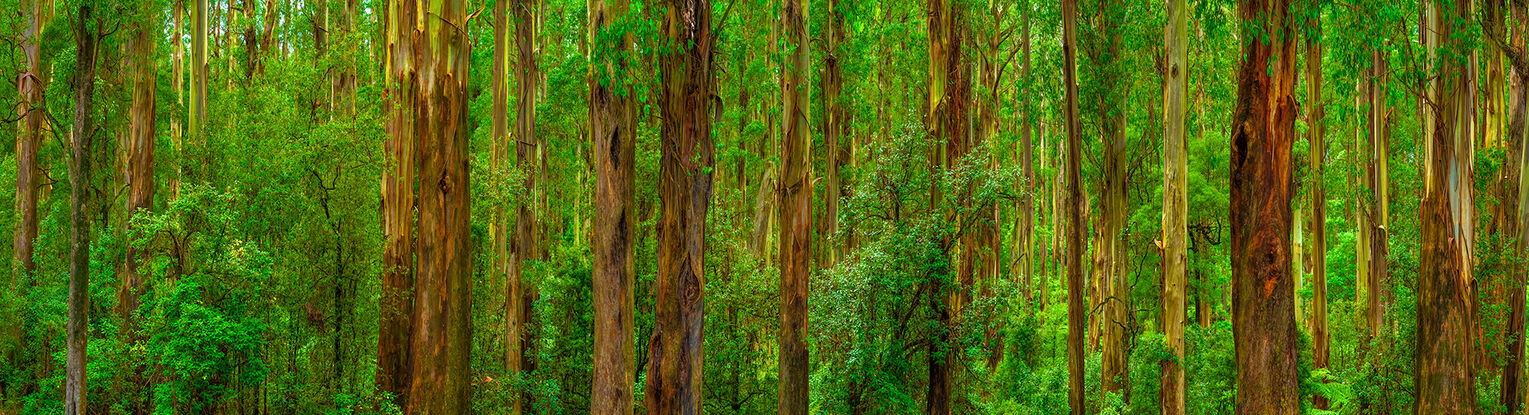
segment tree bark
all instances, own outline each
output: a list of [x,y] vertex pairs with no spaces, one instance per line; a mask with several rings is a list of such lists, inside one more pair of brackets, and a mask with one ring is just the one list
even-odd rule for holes
[[1167,349],[1174,357],[1161,363],[1162,372],[1160,406],[1162,415],[1180,415],[1184,414],[1185,381],[1182,363],[1185,357],[1184,327],[1186,323],[1187,255],[1188,226],[1187,219],[1187,152],[1184,130],[1185,100],[1185,79],[1187,75],[1188,11],[1185,0],[1170,0],[1167,5],[1168,17],[1164,39],[1167,55],[1164,99],[1163,190],[1163,261],[1162,316],[1164,337]]
[[[968,133],[970,128],[967,111],[970,95],[970,72],[963,64],[964,6],[949,0],[933,0],[928,2],[926,11],[929,46],[928,123],[931,127],[930,168],[935,174],[954,169],[970,148]],[[928,387],[925,400],[926,412],[930,414],[951,414],[951,372],[957,349],[951,345],[954,329],[952,315],[959,315],[964,296],[973,282],[975,239],[969,231],[956,238],[945,236],[941,242],[942,248],[951,248],[959,241],[961,247],[954,278],[945,270],[936,271],[929,277],[929,312],[936,326],[928,353]],[[930,209],[943,209],[944,199],[939,184],[931,183]],[[948,220],[958,223],[965,221],[959,215],[973,214],[967,210],[950,208],[942,212]],[[962,196],[955,203],[967,208],[970,192],[966,189],[950,189]],[[950,286],[951,279],[959,280],[960,288]]]
[[87,210],[91,202],[92,182],[92,160],[95,155],[92,143],[95,127],[92,119],[96,66],[100,28],[100,21],[93,16],[91,4],[81,4],[75,17],[76,60],[73,84],[74,99],[70,173],[71,188],[70,247],[67,312],[67,343],[64,412],[69,415],[83,415],[87,412],[86,391],[86,349],[88,341],[90,251],[91,237]]
[[35,0],[27,3],[27,24],[21,39],[21,51],[27,66],[17,79],[19,103],[17,109],[20,119],[16,149],[17,174],[15,199],[16,223],[13,244],[14,253],[13,276],[21,276],[30,281],[29,285],[35,285],[34,243],[38,233],[37,203],[39,186],[37,182],[40,172],[36,159],[46,113],[42,95],[45,88],[41,62],[41,38],[49,19],[50,2]]
[[[1422,233],[1421,261],[1417,286],[1416,386],[1418,414],[1467,414],[1477,412],[1470,326],[1475,322],[1469,306],[1472,298],[1470,246],[1472,222],[1468,210],[1473,198],[1469,190],[1471,150],[1472,98],[1469,89],[1473,86],[1465,64],[1457,58],[1445,58],[1439,62],[1436,73],[1441,75],[1428,81],[1429,102],[1434,104],[1425,108],[1432,123],[1428,137],[1424,193],[1421,207]],[[1464,45],[1453,36],[1461,29],[1455,23],[1464,21],[1469,14],[1469,2],[1440,3],[1432,1],[1425,14],[1428,28],[1428,54],[1431,59],[1443,48],[1458,49]]]
[[666,16],[661,30],[677,48],[660,55],[661,76],[659,97],[662,116],[659,193],[662,206],[657,239],[658,269],[655,291],[654,331],[650,340],[646,404],[648,413],[693,415],[701,412],[702,345],[703,341],[705,225],[712,192],[712,169],[715,159],[711,127],[711,98],[714,86],[713,63],[715,38],[712,31],[711,2],[704,0],[667,0],[663,2]]
[[781,19],[785,29],[788,54],[782,63],[782,94],[783,170],[777,185],[780,221],[780,283],[779,304],[781,316],[780,337],[778,414],[807,415],[808,392],[807,305],[810,275],[812,215],[811,205],[812,187],[810,177],[811,142],[808,129],[808,98],[806,93],[810,80],[807,74],[809,39],[806,25],[808,10],[803,0],[785,0],[781,10]]
[[1084,400],[1084,336],[1087,325],[1083,284],[1082,253],[1086,248],[1082,236],[1083,221],[1082,208],[1084,197],[1081,190],[1079,166],[1081,159],[1078,114],[1078,96],[1076,72],[1076,16],[1077,0],[1063,0],[1062,6],[1064,63],[1063,70],[1066,93],[1065,115],[1066,119],[1067,148],[1066,175],[1067,185],[1066,210],[1066,265],[1068,276],[1068,336],[1069,400],[1072,415],[1082,415],[1087,413]]
[[589,8],[591,40],[612,39],[617,41],[595,45],[590,76],[591,129],[595,143],[596,173],[596,205],[593,276],[595,328],[591,414],[632,414],[634,410],[633,389],[635,381],[634,320],[635,252],[633,197],[635,188],[635,145],[637,134],[633,120],[632,80],[626,76],[632,54],[630,33],[618,28],[617,21],[628,17],[629,6],[627,0],[592,0]]
[[1297,107],[1293,95],[1296,71],[1295,32],[1287,0],[1256,0],[1243,2],[1238,10],[1249,31],[1268,37],[1268,42],[1255,37],[1245,38],[1231,142],[1231,261],[1233,277],[1233,329],[1238,371],[1237,414],[1272,413],[1297,413],[1300,409],[1297,369],[1296,330],[1290,253],[1291,203],[1291,151]]
[[[841,100],[843,84],[842,55],[840,49],[845,36],[844,25],[845,17],[838,0],[827,0],[829,26],[825,35],[827,42],[827,53],[823,58],[822,82],[823,86],[824,124],[822,128],[828,152],[827,167],[827,185],[825,207],[825,242],[830,238],[840,238],[838,217],[841,204],[840,200],[845,190],[842,174],[842,167],[853,154],[852,147],[844,141],[850,134],[849,114]],[[847,245],[847,236],[827,244],[828,254],[827,268],[832,268],[845,255]]]
[[[130,42],[132,53],[128,58],[133,71],[130,116],[127,175],[129,232],[127,237],[132,238],[131,218],[141,210],[150,210],[155,187],[153,169],[155,145],[155,129],[156,75],[154,55],[157,34],[151,34],[148,23],[136,23]],[[148,258],[147,251],[132,247],[130,238],[125,261],[125,272],[119,292],[116,312],[126,333],[133,330],[143,282],[139,267]]]
[[[505,330],[503,336],[505,373],[507,379],[516,379],[522,372],[522,337],[523,329],[522,308],[523,293],[522,280],[519,274],[521,259],[511,251],[511,228],[517,229],[514,236],[519,237],[518,227],[512,224],[507,207],[513,199],[506,193],[504,201],[495,208],[495,221],[492,233],[495,256],[494,272],[502,278],[505,284],[504,307]],[[493,94],[492,133],[492,164],[495,171],[506,171],[511,147],[518,148],[516,138],[509,133],[508,111],[509,93],[509,30],[511,24],[509,6],[510,0],[495,1],[494,18],[494,69],[491,88]],[[522,403],[518,393],[511,392],[515,395],[510,401],[507,413],[519,415],[522,411]],[[517,12],[521,5],[516,3]]]
[[460,414],[469,412],[471,331],[470,318],[471,281],[469,233],[470,201],[468,195],[468,135],[466,114],[469,44],[461,27],[465,27],[467,12],[464,0],[422,0],[428,2],[415,10],[429,10],[432,18],[414,20],[424,25],[415,25],[408,35],[427,40],[413,48],[415,62],[421,70],[417,72],[417,96],[414,102],[415,130],[420,141],[417,154],[422,163],[420,178],[415,302],[410,350],[411,382],[406,412],[412,414]]
[[1372,201],[1368,223],[1369,229],[1370,266],[1366,281],[1369,293],[1367,315],[1371,336],[1380,336],[1384,324],[1385,305],[1383,300],[1388,271],[1387,257],[1389,218],[1389,184],[1388,173],[1389,112],[1386,107],[1388,78],[1388,64],[1384,51],[1377,50],[1372,53],[1372,74],[1370,78],[1370,140],[1371,158],[1368,164],[1369,184]]
[[[1325,103],[1322,97],[1322,58],[1321,27],[1320,16],[1308,21],[1311,35],[1305,39],[1308,95],[1308,125],[1310,188],[1311,205],[1309,209],[1310,233],[1309,247],[1313,289],[1312,320],[1313,354],[1314,366],[1319,369],[1328,368],[1330,337],[1327,318],[1326,248],[1326,202],[1325,184],[1326,146],[1323,135],[1325,131]],[[1327,409],[1327,398],[1315,395],[1313,405],[1318,409]]]
[[417,134],[424,125],[416,125],[416,107],[420,92],[417,84],[418,66],[413,25],[416,10],[412,1],[392,0],[387,3],[385,27],[386,55],[383,62],[388,103],[385,107],[388,111],[386,150],[388,163],[382,178],[382,219],[385,239],[382,290],[379,306],[378,370],[375,378],[379,389],[392,394],[394,404],[401,408],[408,408],[412,369],[409,339],[414,330],[415,265],[416,228],[415,213],[417,195],[415,185],[418,160],[416,153],[421,138]]

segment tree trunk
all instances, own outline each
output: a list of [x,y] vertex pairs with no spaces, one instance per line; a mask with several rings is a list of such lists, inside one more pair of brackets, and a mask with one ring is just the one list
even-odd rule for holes
[[71,130],[72,156],[69,165],[71,186],[70,247],[67,312],[67,343],[64,412],[69,415],[83,415],[87,412],[86,393],[86,348],[88,343],[90,248],[91,238],[87,211],[93,190],[91,161],[95,155],[92,143],[95,128],[92,118],[100,22],[92,16],[92,5],[84,4],[79,6],[74,23],[77,60],[75,64],[73,125]]
[[[494,257],[494,271],[505,283],[503,348],[506,379],[514,379],[521,374],[523,320],[521,315],[523,294],[522,280],[519,274],[521,259],[511,251],[511,234],[512,224],[507,207],[513,199],[507,194],[503,202],[495,208],[495,221],[492,230]],[[494,97],[492,113],[492,163],[494,171],[506,171],[509,160],[511,147],[516,147],[516,136],[510,135],[508,117],[509,87],[508,81],[510,48],[508,35],[510,24],[509,0],[495,1],[494,18],[494,69],[491,88]],[[519,393],[511,392],[515,395],[506,409],[508,413],[519,415],[522,410]],[[516,227],[515,238],[520,236]],[[520,6],[517,2],[517,12]]]
[[[132,100],[130,110],[129,155],[127,180],[129,193],[127,206],[129,222],[140,210],[150,210],[155,186],[153,171],[155,143],[155,86],[156,76],[154,55],[156,36],[150,34],[150,29],[146,23],[138,23],[134,29],[130,47],[133,51],[129,59],[133,71]],[[125,260],[125,272],[119,292],[116,312],[123,325],[124,333],[133,330],[143,282],[139,267],[148,257],[147,252],[129,244]],[[132,227],[129,223],[128,237],[132,238]]]
[[807,9],[804,0],[785,0],[781,10],[781,18],[786,34],[786,48],[791,52],[782,62],[782,93],[783,171],[778,184],[780,227],[780,283],[779,304],[781,316],[780,338],[778,414],[807,415],[808,392],[807,303],[809,283],[812,226],[810,165],[811,149],[807,111],[808,101],[806,92],[810,81],[807,75],[808,56]]
[[1370,137],[1371,158],[1368,164],[1369,184],[1373,202],[1368,222],[1370,243],[1370,264],[1366,282],[1368,289],[1368,321],[1372,336],[1380,336],[1385,312],[1383,299],[1388,270],[1387,250],[1389,227],[1389,188],[1388,169],[1389,113],[1386,108],[1388,77],[1388,66],[1384,51],[1373,51],[1371,84],[1369,89],[1371,130]]
[[[828,172],[825,208],[826,231],[825,242],[830,237],[838,238],[839,228],[838,218],[844,186],[842,167],[852,153],[850,144],[843,141],[849,136],[848,112],[841,101],[843,78],[840,48],[844,38],[844,15],[838,0],[828,0],[827,54],[823,58],[822,82],[824,95],[823,100],[825,108],[823,132],[828,151],[827,168]],[[828,243],[829,259],[825,268],[833,268],[846,252],[846,237]]]
[[659,193],[662,205],[657,242],[658,268],[655,290],[654,330],[650,341],[646,404],[648,413],[693,415],[701,413],[702,346],[703,342],[705,225],[712,192],[712,171],[715,149],[712,138],[711,99],[714,87],[713,62],[715,36],[712,31],[711,2],[703,0],[667,0],[663,3],[666,15],[661,32],[667,33],[672,43],[682,47],[660,55],[661,74],[660,107],[662,114]]
[[1082,253],[1086,248],[1082,236],[1083,221],[1082,208],[1084,197],[1081,190],[1079,166],[1081,159],[1078,114],[1078,96],[1076,72],[1076,16],[1077,0],[1063,0],[1062,6],[1064,63],[1063,68],[1066,97],[1065,111],[1067,142],[1066,180],[1067,194],[1065,207],[1067,216],[1066,243],[1066,265],[1068,276],[1068,315],[1069,325],[1068,336],[1069,400],[1072,415],[1082,415],[1087,413],[1084,400],[1084,334],[1088,318],[1084,304]]
[[1231,260],[1233,276],[1233,325],[1238,381],[1237,413],[1242,414],[1269,413],[1298,413],[1300,404],[1297,370],[1296,330],[1290,253],[1291,201],[1290,160],[1297,106],[1293,97],[1296,69],[1296,35],[1287,0],[1253,0],[1240,4],[1241,19],[1271,40],[1267,42],[1252,37],[1243,41],[1244,56],[1240,71],[1237,109],[1233,118],[1231,146]]
[[[620,32],[617,41],[591,47],[594,51],[590,77],[591,130],[595,143],[596,174],[593,282],[594,323],[593,390],[591,396],[591,414],[632,414],[634,410],[633,389],[635,381],[634,322],[635,251],[633,198],[635,187],[635,145],[637,134],[633,120],[632,88],[622,80],[631,64],[631,32]],[[610,39],[610,32],[617,29],[616,21],[627,16],[629,9],[627,0],[593,0],[589,9],[591,39]]]
[[[1469,88],[1474,87],[1464,64],[1454,57],[1441,60],[1436,72],[1441,76],[1428,81],[1429,102],[1436,103],[1425,109],[1432,123],[1428,137],[1424,193],[1421,207],[1422,233],[1421,261],[1417,286],[1416,403],[1417,414],[1467,414],[1477,412],[1470,328],[1474,321],[1470,308],[1470,299],[1475,297],[1471,286],[1471,220],[1468,210],[1473,198],[1469,191],[1471,149],[1472,101]],[[1454,36],[1459,29],[1454,22],[1464,22],[1469,12],[1469,2],[1440,3],[1432,1],[1426,13],[1428,28],[1428,56],[1433,58],[1441,47],[1457,50],[1464,45]]]
[[[963,64],[964,6],[949,0],[931,0],[926,7],[929,43],[928,125],[932,126],[929,167],[936,172],[953,169],[969,150],[967,105],[970,97],[970,73]],[[937,326],[931,340],[928,355],[928,388],[926,392],[926,413],[933,414],[951,414],[951,373],[957,349],[951,345],[954,327],[951,316],[960,314],[959,308],[973,281],[975,240],[969,232],[957,238],[946,236],[941,242],[941,247],[950,248],[959,241],[961,246],[955,278],[960,284],[959,288],[952,287],[947,270],[934,272],[929,279],[930,314]],[[962,224],[969,209],[946,209],[942,214],[950,221]],[[930,209],[940,209],[945,202],[938,184],[932,184]],[[967,206],[970,192],[965,189],[950,189],[962,195],[956,203]]]
[[415,62],[421,70],[416,72],[415,129],[420,141],[417,154],[422,163],[419,194],[417,263],[416,270],[417,283],[410,350],[411,383],[406,412],[412,414],[460,414],[469,412],[471,331],[470,318],[471,280],[469,234],[470,202],[468,192],[468,135],[466,114],[469,44],[461,29],[466,23],[467,12],[464,0],[422,0],[429,2],[413,10],[430,10],[432,18],[415,20],[425,22],[408,35],[431,40],[412,49]]
[[[1325,104],[1322,97],[1322,52],[1320,16],[1308,21],[1311,35],[1305,39],[1308,95],[1308,124],[1310,188],[1311,205],[1309,209],[1310,231],[1309,247],[1313,289],[1312,320],[1313,354],[1314,366],[1319,369],[1328,367],[1330,337],[1327,319],[1326,254],[1326,202],[1325,183],[1326,147],[1323,135],[1325,131]],[[1314,396],[1313,405],[1318,409],[1327,409],[1327,399],[1321,396]]]
[[205,179],[199,159],[203,158],[206,149],[202,146],[204,139],[202,130],[205,128],[207,83],[208,76],[207,49],[209,34],[208,0],[195,0],[191,48],[192,54],[191,70],[190,101],[188,111],[188,137],[191,141],[190,149],[183,149],[183,164],[192,163],[193,179]]
[[28,285],[35,285],[34,243],[38,233],[37,205],[38,201],[38,177],[41,173],[36,161],[46,113],[43,100],[44,80],[45,74],[41,65],[41,37],[51,13],[51,2],[35,0],[27,3],[27,25],[21,41],[21,52],[26,61],[26,69],[18,77],[17,84],[20,101],[17,108],[19,118],[16,148],[17,177],[16,181],[15,208],[18,220],[14,233],[13,247],[14,251],[13,276],[22,276],[29,281]]
[[[516,374],[533,371],[531,359],[535,352],[527,352],[534,343],[531,328],[533,306],[537,293],[533,287],[525,287],[525,261],[539,259],[538,224],[533,206],[540,203],[544,194],[537,184],[542,170],[538,159],[540,142],[535,130],[535,105],[539,76],[534,46],[535,14],[536,1],[532,0],[518,0],[510,4],[514,22],[517,59],[515,69],[517,110],[514,137],[517,166],[524,175],[521,192],[531,196],[518,205],[514,240],[509,248],[507,274],[509,283],[506,302],[516,302],[515,307],[507,307],[505,316],[511,327],[506,332],[506,343],[515,343],[506,348],[506,361],[515,360],[507,367]],[[519,412],[525,404],[526,395],[517,394],[511,401],[511,412]]]
[[1021,261],[1020,274],[1025,296],[1025,306],[1029,307],[1035,300],[1034,273],[1034,254],[1035,194],[1040,188],[1037,182],[1034,167],[1034,143],[1032,137],[1034,125],[1039,123],[1039,117],[1032,116],[1034,103],[1030,98],[1031,77],[1031,24],[1033,16],[1030,2],[1025,1],[1024,21],[1021,36],[1021,43],[1023,62],[1018,77],[1019,90],[1018,105],[1019,153],[1022,170],[1018,219],[1019,223],[1014,227],[1021,233],[1015,241],[1015,253]]
[[[1523,366],[1524,354],[1526,288],[1525,269],[1522,264],[1512,268],[1510,290],[1508,297],[1509,316],[1507,322],[1508,333],[1506,363],[1502,374],[1500,399],[1510,415],[1522,413]],[[1513,218],[1507,222],[1511,231],[1504,234],[1516,237],[1512,258],[1523,259],[1526,247],[1526,222],[1529,218],[1529,192],[1523,192],[1529,185],[1528,163],[1529,157],[1525,157],[1529,138],[1526,133],[1523,103],[1528,96],[1519,95],[1520,104],[1515,107],[1505,141],[1518,153],[1513,157],[1517,175],[1504,179],[1513,180],[1514,192],[1511,202]]]
[[1162,415],[1180,415],[1184,414],[1185,386],[1184,373],[1181,363],[1185,356],[1184,328],[1186,323],[1187,253],[1188,228],[1187,217],[1187,149],[1184,135],[1185,95],[1185,79],[1187,75],[1188,11],[1185,0],[1170,0],[1167,5],[1168,17],[1164,40],[1167,54],[1167,66],[1164,99],[1163,190],[1163,262],[1162,315],[1164,339],[1169,352],[1173,354],[1174,360],[1162,360],[1161,394],[1160,401]]
[[388,112],[386,149],[388,166],[384,171],[382,189],[382,219],[385,239],[382,290],[379,307],[378,371],[375,378],[379,389],[392,394],[394,404],[401,408],[408,408],[412,369],[409,339],[415,326],[411,320],[414,313],[416,246],[415,210],[417,194],[415,187],[418,158],[416,154],[421,138],[417,136],[416,111],[420,92],[417,82],[419,64],[416,60],[413,25],[415,5],[404,0],[388,1],[385,25],[386,55],[384,60],[388,105],[384,105]]

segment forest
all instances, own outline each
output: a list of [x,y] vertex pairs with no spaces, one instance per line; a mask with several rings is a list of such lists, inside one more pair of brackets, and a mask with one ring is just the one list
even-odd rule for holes
[[0,414],[934,414],[1524,414],[1529,260],[1529,1],[1513,0],[0,0],[0,70],[15,86],[0,87],[0,137],[15,137],[14,151],[0,151],[1,224],[12,243],[0,245],[0,374]]

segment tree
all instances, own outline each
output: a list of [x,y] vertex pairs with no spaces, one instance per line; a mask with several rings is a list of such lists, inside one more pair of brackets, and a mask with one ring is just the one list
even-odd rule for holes
[[[469,388],[471,340],[470,309],[469,215],[466,116],[469,45],[465,34],[457,29],[465,25],[467,13],[463,0],[425,0],[416,10],[430,10],[434,19],[422,19],[424,26],[414,26],[412,36],[431,41],[414,45],[412,58],[419,69],[415,74],[414,128],[419,133],[416,154],[421,163],[418,199],[418,224],[416,282],[409,351],[411,376],[406,412],[412,414],[464,414],[470,409]],[[405,0],[404,8],[416,7]]]
[[781,19],[785,29],[787,56],[782,62],[782,126],[783,138],[782,147],[783,169],[777,186],[780,222],[780,287],[779,302],[781,316],[778,409],[780,414],[807,415],[808,392],[807,305],[811,256],[812,204],[812,188],[810,177],[811,140],[809,136],[807,86],[810,82],[807,72],[809,46],[806,22],[808,11],[804,0],[785,0],[781,12]]
[[706,250],[706,215],[711,199],[715,147],[712,142],[711,117],[714,41],[711,24],[711,3],[705,0],[665,0],[663,8],[666,16],[660,30],[668,35],[667,44],[673,47],[659,56],[660,78],[659,107],[662,114],[659,194],[662,204],[657,233],[658,270],[655,291],[654,331],[650,340],[646,404],[648,413],[693,415],[701,412],[701,388],[704,297],[704,258]]
[[1066,173],[1067,196],[1065,201],[1066,219],[1066,266],[1068,278],[1068,335],[1069,401],[1072,415],[1082,415],[1087,413],[1084,401],[1084,338],[1087,322],[1084,305],[1082,253],[1086,248],[1082,236],[1083,221],[1082,206],[1085,202],[1081,189],[1079,167],[1081,160],[1078,115],[1078,97],[1076,71],[1076,16],[1077,0],[1063,0],[1062,6],[1064,63],[1063,76],[1066,91],[1065,116],[1067,140]]
[[1237,410],[1239,414],[1264,413],[1297,413],[1300,409],[1297,369],[1296,331],[1290,251],[1291,203],[1290,160],[1297,106],[1293,96],[1296,67],[1296,35],[1287,0],[1259,0],[1242,2],[1238,11],[1245,26],[1236,106],[1231,133],[1231,193],[1230,204],[1233,328],[1237,367]]
[[1184,327],[1186,323],[1188,208],[1186,181],[1188,175],[1184,125],[1185,105],[1185,78],[1187,74],[1188,12],[1185,0],[1172,0],[1167,4],[1168,20],[1164,33],[1167,56],[1164,99],[1163,190],[1163,252],[1162,325],[1166,346],[1175,358],[1162,362],[1161,395],[1160,402],[1162,415],[1180,415],[1184,413],[1185,386],[1184,373],[1181,364],[1185,356]]
[[[540,203],[543,189],[537,187],[541,164],[538,159],[540,142],[536,132],[536,98],[539,76],[535,46],[535,8],[537,3],[531,0],[516,0],[512,10],[515,26],[516,59],[517,111],[514,135],[517,165],[524,176],[522,184],[524,194],[533,195],[519,205],[516,223],[516,234],[509,257],[509,296],[513,296],[516,307],[506,307],[506,318],[511,327],[506,334],[506,360],[519,360],[508,365],[515,372],[525,370],[525,351],[532,343],[527,328],[531,320],[531,308],[536,292],[524,286],[524,270],[526,261],[538,258],[539,240],[536,215],[531,203]],[[514,399],[514,406],[522,405],[521,399]]]
[[1370,159],[1367,164],[1371,206],[1369,210],[1370,216],[1367,221],[1370,253],[1366,285],[1368,289],[1367,320],[1371,336],[1381,336],[1385,304],[1382,300],[1388,273],[1388,262],[1387,258],[1389,218],[1389,189],[1390,185],[1388,164],[1389,158],[1389,112],[1386,107],[1389,68],[1385,51],[1377,49],[1372,52],[1372,63],[1369,89],[1370,109]]
[[19,120],[16,153],[17,172],[15,202],[18,221],[15,227],[13,245],[14,252],[13,275],[25,275],[31,278],[37,269],[34,259],[35,243],[38,232],[37,207],[40,169],[37,165],[37,154],[46,114],[42,95],[45,88],[41,57],[42,35],[50,18],[52,3],[45,0],[33,0],[27,3],[26,11],[27,25],[21,41],[21,53],[25,58],[26,69],[17,79],[18,95],[21,99],[17,108]]
[[82,415],[87,412],[86,391],[86,348],[88,343],[90,250],[91,236],[87,210],[91,204],[92,180],[92,160],[96,155],[92,143],[96,128],[93,121],[97,45],[102,35],[99,19],[94,16],[91,4],[80,4],[73,23],[77,58],[75,63],[73,84],[74,104],[73,125],[71,131],[70,196],[70,259],[69,263],[66,373],[65,384],[65,414]]
[[[963,62],[963,43],[966,30],[964,5],[951,0],[935,0],[927,3],[927,28],[929,39],[928,125],[931,141],[929,148],[931,177],[940,177],[946,171],[953,170],[970,149],[967,107],[970,99],[970,72]],[[946,234],[941,241],[942,254],[959,241],[962,247],[956,274],[961,286],[954,289],[949,283],[951,278],[945,270],[934,272],[928,279],[928,311],[933,320],[935,333],[928,351],[928,385],[925,402],[927,414],[949,414],[951,410],[951,369],[958,355],[952,343],[953,333],[952,315],[957,314],[972,283],[974,250],[978,248],[969,232],[957,232],[961,235]],[[970,215],[970,190],[960,189],[956,204],[960,209],[947,209],[943,214],[947,221],[966,223],[965,215]],[[935,178],[931,182],[930,209],[939,209],[944,200],[940,184]]]
[[1427,52],[1430,59],[1438,58],[1435,70],[1439,77],[1429,79],[1427,88],[1430,105],[1425,109],[1429,124],[1426,137],[1428,141],[1421,212],[1422,241],[1417,289],[1416,376],[1417,414],[1456,414],[1477,412],[1470,327],[1475,324],[1469,303],[1474,296],[1471,271],[1472,216],[1469,209],[1474,199],[1469,186],[1461,183],[1459,178],[1470,177],[1473,103],[1471,92],[1474,82],[1466,69],[1467,65],[1458,55],[1446,56],[1446,52],[1463,49],[1463,41],[1455,36],[1470,12],[1470,2],[1436,2],[1430,2],[1425,12],[1427,28]]
[[[151,209],[155,187],[154,172],[156,80],[154,52],[157,34],[151,34],[153,26],[147,21],[135,22],[129,47],[133,52],[129,59],[132,70],[132,91],[130,113],[127,184],[129,194],[127,204],[129,221],[141,210]],[[116,314],[130,326],[138,309],[143,280],[139,267],[147,258],[147,251],[130,246],[125,259],[123,282],[119,292]],[[141,10],[144,21],[153,14],[153,10]]]
[[629,6],[627,0],[592,0],[589,7],[590,36],[593,40],[590,79],[590,122],[595,144],[596,172],[596,204],[593,275],[595,321],[591,414],[633,414],[633,387],[635,380],[633,312],[634,308],[634,252],[635,242],[633,209],[635,144],[637,135],[633,121],[633,105],[631,79],[625,74],[630,67],[632,36],[624,29],[617,29],[619,20],[628,18]]
[[393,0],[387,3],[389,17],[385,23],[386,43],[384,69],[389,102],[385,107],[388,115],[386,148],[387,166],[382,177],[382,220],[385,242],[383,261],[382,295],[379,302],[378,369],[376,376],[377,388],[392,394],[394,404],[407,409],[411,388],[412,359],[410,341],[414,325],[411,319],[414,313],[416,228],[415,213],[417,197],[415,185],[418,167],[415,105],[419,92],[415,83],[419,66],[413,53],[416,46],[411,23],[415,10],[413,1]]
[[[1314,368],[1328,368],[1330,337],[1327,318],[1326,242],[1326,188],[1325,183],[1326,147],[1323,135],[1325,131],[1325,103],[1322,98],[1322,63],[1321,22],[1319,16],[1309,19],[1305,40],[1308,96],[1307,113],[1308,125],[1310,188],[1311,205],[1309,210],[1310,232],[1310,264],[1313,284],[1312,327]],[[1327,409],[1327,399],[1321,395],[1312,398],[1317,409]]]

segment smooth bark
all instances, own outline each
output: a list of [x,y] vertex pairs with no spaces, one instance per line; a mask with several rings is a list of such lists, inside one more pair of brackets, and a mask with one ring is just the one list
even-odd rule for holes
[[812,212],[811,208],[812,190],[810,179],[811,141],[808,130],[807,89],[810,81],[806,71],[808,63],[807,2],[800,0],[785,0],[781,8],[781,19],[785,29],[788,54],[782,62],[782,124],[783,140],[782,147],[783,169],[777,187],[781,225],[779,263],[780,270],[779,303],[780,312],[778,414],[807,415],[808,391],[807,306],[811,253]]
[[1167,3],[1168,19],[1165,31],[1167,66],[1165,75],[1164,112],[1163,175],[1162,249],[1163,265],[1162,312],[1163,332],[1166,346],[1173,359],[1162,361],[1160,406],[1162,415],[1180,415],[1184,413],[1185,381],[1182,362],[1185,356],[1184,328],[1187,321],[1186,305],[1188,224],[1187,219],[1187,152],[1184,127],[1185,105],[1185,79],[1187,75],[1187,23],[1189,11],[1185,0],[1172,0]]
[[66,371],[64,393],[65,415],[83,415],[87,413],[86,348],[88,343],[90,250],[91,236],[88,213],[94,188],[92,180],[92,160],[96,156],[92,142],[96,131],[93,119],[97,48],[100,38],[100,21],[93,16],[92,4],[83,4],[78,7],[73,24],[77,58],[75,63],[73,84],[73,125],[71,131],[71,159],[69,170],[71,194],[69,275],[68,279]]

